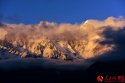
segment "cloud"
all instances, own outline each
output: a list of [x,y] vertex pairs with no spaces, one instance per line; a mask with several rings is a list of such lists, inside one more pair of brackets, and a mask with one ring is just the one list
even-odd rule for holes
[[[96,20],[89,20],[85,21],[83,28],[84,27],[91,27],[89,26],[96,28],[100,28],[106,26],[110,26],[114,28],[112,29],[115,29],[119,27],[120,28],[124,27],[125,25],[125,19],[122,17],[117,18],[113,17],[108,17],[108,18],[102,21]],[[82,26],[81,27],[82,29]]]
[[1,40],[5,38],[5,35],[7,35],[7,31],[3,30],[5,29],[0,28],[0,38]]

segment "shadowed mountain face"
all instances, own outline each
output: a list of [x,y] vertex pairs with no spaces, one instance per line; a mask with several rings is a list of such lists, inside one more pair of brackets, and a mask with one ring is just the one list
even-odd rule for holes
[[[79,83],[83,82],[92,83],[96,83],[97,81],[97,76],[101,75],[102,76],[104,77],[109,76],[118,76],[125,75],[125,61],[111,61],[113,60],[107,61],[98,61],[88,65],[89,62],[83,61],[82,60],[80,64],[79,61],[75,63],[69,61],[68,64],[66,61],[65,65],[63,60],[63,62],[57,61],[49,61],[42,59],[24,59],[24,61],[21,61],[20,59],[18,60],[14,60],[10,61],[0,62],[0,71],[1,77],[0,75],[1,82],[8,83],[12,82],[25,83],[39,83],[43,82],[48,83],[67,83],[71,82],[72,83]],[[54,63],[57,62],[57,64]],[[10,66],[7,66],[8,65]]]

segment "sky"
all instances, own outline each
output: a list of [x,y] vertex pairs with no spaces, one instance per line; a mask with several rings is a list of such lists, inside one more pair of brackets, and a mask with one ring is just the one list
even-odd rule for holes
[[40,22],[38,21],[46,21],[60,23],[81,23],[86,20],[89,19],[96,19],[101,20],[105,19],[110,16],[118,17],[121,16],[125,17],[125,0],[0,0],[0,21],[10,23],[17,23],[32,24],[36,24]]

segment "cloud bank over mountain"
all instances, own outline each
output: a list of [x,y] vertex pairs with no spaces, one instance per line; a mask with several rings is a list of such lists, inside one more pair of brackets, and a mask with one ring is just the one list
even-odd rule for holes
[[124,43],[125,31],[125,19],[122,17],[117,18],[113,17],[108,17],[108,18],[102,21],[98,20],[88,20],[80,24],[73,24],[65,23],[59,24],[52,22],[42,21],[38,24],[34,25],[14,24],[5,24],[1,26],[0,27],[0,58],[3,59],[3,51],[8,53],[4,56],[8,55],[17,56],[21,58],[33,57],[50,58],[67,60],[82,59],[89,59],[98,57],[103,56],[111,56],[114,52],[116,56],[120,53],[124,55],[124,50],[123,52],[124,47]]

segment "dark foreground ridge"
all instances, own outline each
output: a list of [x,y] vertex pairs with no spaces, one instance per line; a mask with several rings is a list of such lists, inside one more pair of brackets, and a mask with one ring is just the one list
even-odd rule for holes
[[[90,83],[97,82],[96,78],[97,78],[98,75],[101,75],[105,77],[106,75],[111,76],[117,75],[115,76],[121,75],[125,75],[125,61],[102,61],[98,61],[92,64],[90,65],[92,66],[87,66],[80,64],[74,65],[70,65],[70,66],[67,64],[60,65],[54,64],[50,61],[52,64],[44,62],[46,60],[40,61],[44,63],[40,64],[38,59],[37,63],[34,63],[33,59],[32,65],[29,65],[31,64],[21,62],[21,65],[20,63],[16,63],[16,61],[11,61],[7,63],[8,62],[1,62],[0,65],[0,82],[3,83]],[[11,68],[8,66],[9,67],[1,66],[6,64],[11,64]],[[14,64],[13,67],[12,69],[12,64]],[[17,64],[17,67],[14,66],[16,66],[15,63]],[[24,62],[26,61],[25,59]],[[89,68],[86,68],[87,67]]]

